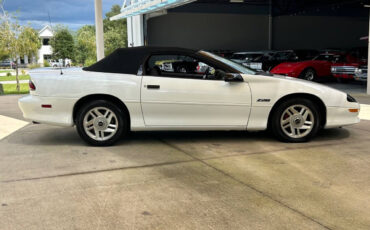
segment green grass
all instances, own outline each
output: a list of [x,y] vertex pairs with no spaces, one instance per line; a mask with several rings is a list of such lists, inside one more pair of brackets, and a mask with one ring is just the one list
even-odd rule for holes
[[[3,81],[15,81],[16,79],[16,77],[14,76],[9,76],[11,77],[5,76],[0,76],[0,82]],[[28,75],[19,75],[19,80],[29,80],[30,78],[30,76]]]
[[11,72],[13,71],[7,70],[0,70],[0,73],[6,73]]
[[[4,94],[6,95],[9,94],[25,94],[29,93],[29,85],[27,84],[20,84],[20,89],[19,93],[16,89],[16,84],[3,84],[2,86]],[[2,91],[0,88],[0,95]]]

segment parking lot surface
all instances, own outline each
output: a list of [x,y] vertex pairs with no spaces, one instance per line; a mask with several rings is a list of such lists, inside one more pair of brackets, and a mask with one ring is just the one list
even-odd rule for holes
[[[278,142],[266,132],[251,133],[241,132],[154,132],[132,133],[127,140],[123,140],[115,146],[102,148],[87,146],[78,136],[74,128],[63,128],[45,125],[26,125],[0,141],[0,229],[282,229],[370,229],[370,121],[364,121],[354,126],[323,131],[311,143],[291,144]],[[18,96],[2,96],[0,100],[0,114],[11,118],[23,119],[16,103]]]

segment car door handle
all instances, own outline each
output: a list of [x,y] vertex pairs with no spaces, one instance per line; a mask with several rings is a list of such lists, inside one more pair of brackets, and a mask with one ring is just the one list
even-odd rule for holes
[[147,87],[146,85],[147,89],[160,89],[160,85],[147,85]]

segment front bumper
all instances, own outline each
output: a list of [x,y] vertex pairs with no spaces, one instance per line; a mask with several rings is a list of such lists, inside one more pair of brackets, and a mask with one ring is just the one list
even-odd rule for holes
[[342,73],[344,74],[333,74],[332,73],[333,77],[337,78],[350,79],[354,79],[354,75],[352,74],[346,74]]
[[358,74],[354,76],[354,78],[356,81],[360,81],[365,82],[367,81],[367,73],[365,74]]
[[356,67],[354,66],[332,66],[331,68],[331,72],[333,76],[337,78],[352,79],[355,74]]
[[[23,97],[18,100],[18,105],[22,112],[25,119],[39,123],[43,123],[48,124],[62,126],[74,126],[73,117],[73,109],[74,105],[77,100],[72,98],[66,98],[44,97],[33,95],[28,95]],[[51,105],[51,108],[43,108],[42,105]]]
[[[328,107],[327,110],[327,119],[326,123],[325,128],[334,128],[351,125],[356,124],[360,122],[359,113],[360,109],[360,105],[357,103],[348,103],[351,105],[347,107]],[[353,109],[357,109],[359,111],[357,112],[351,112],[349,111]]]

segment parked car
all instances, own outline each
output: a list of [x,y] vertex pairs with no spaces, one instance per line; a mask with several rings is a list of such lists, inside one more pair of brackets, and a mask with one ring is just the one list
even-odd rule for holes
[[367,47],[360,47],[358,48],[354,48],[347,52],[343,55],[340,56],[332,66],[331,69],[332,75],[340,82],[346,82],[346,81],[354,79],[355,74],[355,70],[361,66],[367,65]]
[[[347,76],[344,73],[345,69],[344,67],[353,63],[348,63],[349,57],[346,53],[338,53],[332,52],[334,53],[324,53],[319,55],[312,60],[305,61],[292,63],[292,62],[283,63],[277,66],[271,70],[271,73],[293,77],[313,81],[320,77],[331,76],[333,75],[338,77]],[[352,71],[354,75],[354,67]]]
[[265,62],[271,59],[272,59],[274,52],[272,51],[260,51],[256,52],[238,52],[233,54],[229,59],[233,61],[258,71],[263,71],[263,63],[261,62]]
[[265,54],[266,52],[259,51],[257,52],[238,52],[233,54],[229,59],[240,64],[243,64],[247,62],[250,62],[256,59],[256,58],[261,56]]
[[54,68],[67,67],[71,67],[71,60],[69,59],[61,59],[57,60],[49,60],[50,66]]
[[[244,61],[236,61],[250,68],[254,69],[258,71],[269,71],[279,64],[285,62],[296,62],[300,61],[309,60],[318,55],[318,51],[314,50],[285,50],[281,51],[272,51],[252,52],[236,53],[242,57],[241,55],[256,55],[251,57]],[[235,57],[234,60],[238,60]]]
[[62,67],[62,63],[59,62],[59,60],[49,60],[50,66],[54,68],[61,67]]
[[[76,126],[79,134],[87,143],[99,146],[113,144],[130,131],[169,130],[248,130],[252,131],[270,129],[279,140],[290,142],[301,142],[310,140],[322,128],[330,128],[359,123],[359,105],[354,98],[343,92],[318,84],[285,77],[274,77],[264,72],[257,72],[224,58],[209,52],[175,48],[138,47],[119,49],[95,64],[83,69],[72,68],[65,70],[63,76],[56,69],[37,69],[30,72],[30,95],[19,99],[19,105],[25,118],[35,122],[65,126]],[[213,68],[205,74],[194,71],[185,72],[161,70],[157,64],[162,60],[178,60],[204,63]]]
[[266,66],[266,69],[270,70],[272,69],[279,64],[286,62],[299,62],[309,60],[311,60],[319,54],[319,52],[315,50],[306,49],[308,50],[306,50],[303,49],[299,50],[293,50],[277,51],[274,55],[272,59],[267,61],[264,65]]
[[13,61],[9,60],[4,60],[0,62],[0,67],[3,68],[8,68],[15,69],[15,63]]
[[358,67],[360,68],[356,68],[355,73],[354,79],[357,81],[367,82],[365,81],[367,81],[368,73],[368,66],[366,65],[362,66]]

